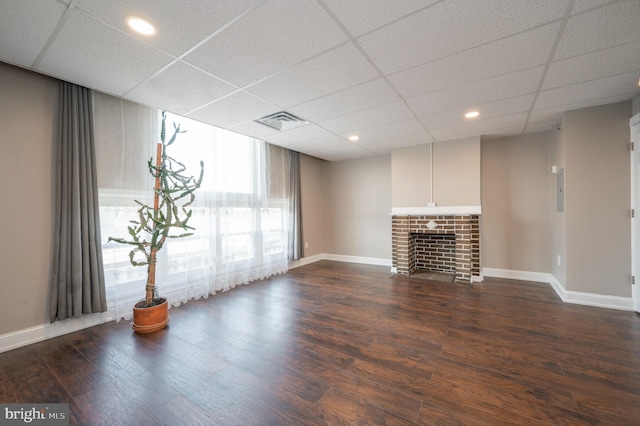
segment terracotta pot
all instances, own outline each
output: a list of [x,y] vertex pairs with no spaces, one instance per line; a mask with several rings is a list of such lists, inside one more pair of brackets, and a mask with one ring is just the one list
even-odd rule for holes
[[169,323],[168,308],[168,303],[166,299],[162,298],[154,299],[157,305],[149,307],[144,307],[145,302],[143,301],[137,303],[133,309],[133,322],[132,326],[135,332],[140,334],[149,333],[162,329]]

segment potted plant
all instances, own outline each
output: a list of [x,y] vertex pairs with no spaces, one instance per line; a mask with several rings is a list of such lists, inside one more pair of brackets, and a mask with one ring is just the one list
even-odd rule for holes
[[134,266],[147,266],[147,282],[145,288],[145,298],[137,303],[133,309],[133,327],[136,333],[149,333],[164,328],[169,321],[167,300],[158,296],[156,288],[156,265],[158,251],[162,249],[167,239],[180,238],[192,235],[193,227],[187,225],[193,211],[188,207],[195,201],[195,192],[201,185],[205,165],[200,161],[200,173],[198,179],[184,174],[186,166],[167,154],[167,147],[173,144],[179,134],[184,132],[174,123],[173,135],[167,141],[166,136],[166,113],[162,112],[160,140],[157,144],[155,164],[152,157],[148,162],[149,173],[154,177],[153,206],[134,200],[139,206],[137,220],[129,221],[132,225],[128,227],[129,239],[109,237],[109,241],[134,246],[129,254],[130,263]]

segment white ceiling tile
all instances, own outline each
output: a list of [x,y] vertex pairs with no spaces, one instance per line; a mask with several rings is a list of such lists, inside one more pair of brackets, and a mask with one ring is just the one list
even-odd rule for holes
[[354,130],[340,135],[347,140],[350,135],[356,134],[360,137],[358,143],[362,144],[370,140],[389,137],[405,134],[420,132],[423,132],[426,136],[426,132],[421,122],[416,118],[412,118],[407,120],[398,121],[378,126],[373,126],[361,129],[352,129]]
[[288,108],[288,110],[302,117],[308,117],[313,121],[317,122],[367,109],[399,101],[399,97],[395,90],[382,78],[373,80],[308,102],[307,102]]
[[435,140],[424,130],[412,133],[405,133],[396,135],[358,141],[358,145],[359,145],[378,154],[384,154],[388,153],[393,149],[427,143]]
[[501,129],[506,129],[519,128],[519,133],[521,133],[524,127],[528,113],[520,113],[483,120],[469,121],[463,125],[457,125],[445,127],[429,129],[430,133],[438,140],[443,140],[488,134],[497,135]]
[[[142,37],[145,41],[175,56],[179,56],[236,17],[245,11],[259,4],[261,0],[210,1],[188,0],[155,0],[151,2],[147,0],[80,0],[78,8],[90,14],[114,27],[138,36],[127,27],[124,20],[128,16],[138,16],[149,20],[156,27],[157,33],[152,37]],[[188,28],[190,31],[181,31],[180,28]]]
[[[524,133],[523,126],[516,126],[508,128],[500,129],[495,129],[488,133],[485,133],[481,135],[482,140],[488,140],[501,138],[511,136],[517,135],[521,135]],[[472,137],[477,135],[469,135],[465,137]],[[461,137],[456,137],[457,140]]]
[[530,29],[564,16],[567,0],[542,0],[533,2],[528,0],[515,0],[499,2],[493,1],[461,0],[451,0],[442,2],[362,37],[357,40],[364,49],[385,74],[401,70],[446,56]]
[[[569,85],[634,71],[640,75],[640,41],[633,42],[567,59],[554,62],[550,65],[543,84],[542,89],[545,90],[557,87]],[[580,73],[575,71],[580,69]]]
[[473,108],[483,104],[536,92],[536,90],[543,73],[544,67],[537,67],[481,81],[458,87],[408,99],[408,103],[418,117],[431,115],[458,108]]
[[50,1],[45,3],[40,0],[21,0],[19,1],[6,1],[0,2],[0,52],[2,52],[2,61],[25,67],[30,67],[38,56],[67,8],[62,4]]
[[477,105],[473,108],[463,107],[450,110],[440,113],[419,117],[421,122],[429,129],[459,125],[463,126],[471,121],[463,116],[471,109],[479,111],[480,115],[476,120],[483,120],[528,111],[532,105],[535,95],[530,93],[529,95],[520,96],[501,100],[490,103]]
[[551,121],[536,123],[530,123],[526,125],[524,132],[526,134],[537,133],[549,131],[555,128],[557,124],[555,120]]
[[613,3],[604,7],[579,14],[570,18],[556,50],[554,60],[558,60],[587,53],[640,39],[640,31],[637,26],[640,21],[640,0],[628,0]]
[[242,91],[238,91],[226,97],[189,113],[187,116],[205,122],[228,129],[245,122],[252,121],[261,117],[279,111],[278,107],[251,94]]
[[349,31],[353,36],[359,36],[365,33],[437,2],[439,0],[352,0],[348,1],[340,0],[324,0],[324,2]]
[[[427,94],[432,92],[470,83],[528,68],[544,64],[548,61],[549,51],[553,46],[559,26],[557,22],[469,50],[399,72],[389,76],[389,80],[403,96],[410,97]],[[487,59],[501,57],[500,61]]]
[[231,126],[229,130],[259,139],[265,141],[267,140],[270,135],[280,132],[276,129],[253,121],[249,121],[237,125]]
[[151,79],[123,95],[128,99],[140,103],[160,108],[183,115],[190,111],[224,96],[237,89],[220,80],[181,62],[176,62]]
[[314,0],[297,0],[293,2],[286,0],[274,0],[264,3],[224,31],[185,57],[185,60],[223,79],[239,86],[245,86],[271,75],[346,41],[346,35],[325,11]]
[[172,58],[149,45],[141,42],[98,22],[81,12],[73,12],[66,24],[55,39],[37,68],[38,71],[107,93],[120,96],[155,72],[171,62]]
[[593,101],[603,98],[608,98],[614,96],[623,96],[630,100],[632,91],[637,88],[638,80],[638,74],[634,72],[614,76],[549,90],[541,91],[536,101],[535,108],[541,109]]
[[309,154],[318,158],[330,161],[339,161],[374,156],[375,154],[368,150],[361,147],[356,144],[350,144],[348,143],[341,146],[317,150],[311,150]]
[[350,143],[340,136],[335,135],[331,135],[316,139],[299,140],[288,143],[287,145],[290,149],[302,151],[319,150],[334,148],[348,144]]
[[403,101],[385,105],[330,119],[319,123],[323,127],[337,134],[342,134],[359,129],[405,120],[413,117],[413,114]]
[[549,122],[554,122],[558,121],[561,117],[565,110],[561,107],[552,107],[554,108],[538,109],[532,110],[529,117],[529,123],[532,124],[542,123]]
[[266,141],[277,145],[289,143],[296,143],[305,140],[312,140],[327,137],[332,135],[331,133],[315,124],[309,124],[303,126],[291,129],[283,132],[279,132],[269,135]]
[[247,89],[250,92],[265,98],[286,108],[290,106],[324,96],[364,82],[378,76],[377,72],[352,43],[348,43],[316,57],[256,84]]
[[577,14],[584,11],[605,5],[606,4],[613,2],[618,0],[579,0],[575,2],[571,11],[571,14]]

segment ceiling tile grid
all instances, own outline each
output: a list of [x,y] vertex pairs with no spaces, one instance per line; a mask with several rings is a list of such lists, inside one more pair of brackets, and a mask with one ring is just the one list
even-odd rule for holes
[[236,85],[245,87],[270,76],[347,41],[347,36],[325,11],[314,0],[273,0],[265,2],[238,21],[184,57],[185,61],[191,63],[208,72]]
[[[160,109],[164,109],[331,161],[386,154],[396,148],[435,140],[442,141],[472,136],[500,137],[550,130],[567,110],[629,100],[639,94],[640,60],[640,1],[634,0],[324,0],[94,0],[14,0],[0,2],[0,61]],[[253,122],[258,118],[284,109],[308,120],[311,124],[284,132]],[[137,35],[125,25],[124,17],[135,14],[152,21],[158,32],[153,36]],[[470,122],[462,115],[475,108],[481,115]],[[356,132],[361,138],[354,144],[346,139]]]
[[[23,0],[19,1],[5,2],[0,6],[0,49],[1,55],[0,60],[29,69],[38,57],[66,11],[65,4],[54,2],[44,3],[38,0]],[[29,31],[24,30],[29,27]]]
[[394,72],[470,49],[535,27],[562,17],[566,8],[567,0],[542,0],[533,2],[528,0],[494,1],[460,0],[450,0],[442,2],[390,25],[359,38],[358,41],[382,71],[386,73]]
[[129,91],[124,95],[130,100],[149,105],[163,105],[166,109],[179,114],[185,115],[189,112],[239,89],[180,61],[176,61],[167,68],[138,86]]
[[612,3],[600,8],[586,11],[569,18],[567,25],[555,53],[554,60],[559,60],[630,42],[640,39],[640,32],[637,27],[640,20],[640,2],[636,0],[627,0]]
[[[79,0],[77,8],[107,24],[125,31],[131,31],[125,24],[125,18],[129,16],[139,16],[151,20],[158,29],[157,35],[145,41],[175,57],[184,53],[213,33],[244,11],[260,4],[261,0],[212,1],[190,0],[152,0]],[[188,28],[188,31],[175,31],[174,28],[179,29]]]
[[471,83],[541,65],[546,63],[560,24],[556,22],[539,28],[521,33],[515,36],[500,40],[469,50],[389,75],[389,79],[400,94],[408,98]]
[[187,114],[188,117],[228,129],[237,125],[248,122],[276,111],[278,107],[269,102],[244,91],[238,91],[228,96],[199,108],[192,111]]
[[393,103],[400,100],[400,96],[384,78],[378,78],[307,102],[287,108],[292,112],[302,117],[314,117],[314,121],[319,122],[371,108],[388,104]]
[[541,66],[524,70],[440,91],[426,95],[407,99],[408,104],[419,117],[435,114],[458,108],[467,108],[472,109],[480,105],[504,99],[534,93],[542,77],[544,68]]
[[121,96],[133,87],[170,63],[174,58],[150,45],[97,21],[84,13],[74,10],[37,66],[36,71],[55,76],[63,75],[69,81],[113,95]]
[[368,80],[378,77],[378,73],[362,55],[350,42],[342,46],[338,47],[249,87],[248,91],[284,107],[288,107],[318,98],[362,83]]

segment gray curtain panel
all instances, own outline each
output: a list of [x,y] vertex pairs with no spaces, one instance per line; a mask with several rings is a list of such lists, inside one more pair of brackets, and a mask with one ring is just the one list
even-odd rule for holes
[[298,260],[304,255],[303,250],[302,222],[301,205],[301,188],[300,165],[300,156],[298,152],[289,150],[289,157],[290,163],[289,174],[290,178],[289,187],[289,225],[288,260]]
[[52,263],[50,281],[50,322],[92,313],[103,312],[107,310],[101,245],[94,133],[93,106],[93,91],[67,82],[60,82],[58,136],[55,142],[55,203]]

